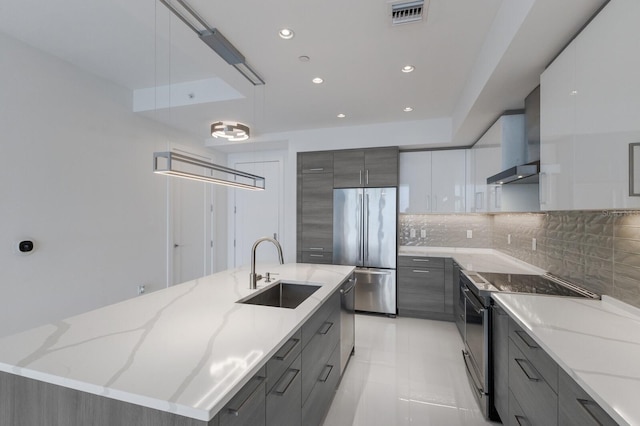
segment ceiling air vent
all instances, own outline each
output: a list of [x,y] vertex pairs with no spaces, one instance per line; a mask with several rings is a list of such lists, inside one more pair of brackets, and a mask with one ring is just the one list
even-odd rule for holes
[[420,21],[423,19],[424,1],[415,1],[392,4],[392,8],[391,12],[392,18],[392,25],[397,25]]

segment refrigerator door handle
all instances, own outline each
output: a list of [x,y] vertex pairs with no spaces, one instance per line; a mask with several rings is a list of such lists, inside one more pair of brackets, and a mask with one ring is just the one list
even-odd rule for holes
[[[360,219],[358,240],[359,239],[360,240],[358,244],[358,260],[361,264],[363,261],[363,243],[362,239],[363,223],[363,218],[361,217]],[[364,211],[363,210],[363,195],[361,192],[359,195],[360,212]]]
[[365,250],[365,262],[368,261],[369,255],[369,202],[370,202],[369,198],[369,194],[367,192],[366,197],[366,203],[364,213],[365,222],[364,226],[365,232],[364,244]]

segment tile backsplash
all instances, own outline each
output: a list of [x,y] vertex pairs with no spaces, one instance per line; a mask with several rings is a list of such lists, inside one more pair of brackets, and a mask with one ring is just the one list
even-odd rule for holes
[[[608,294],[640,308],[640,211],[565,211],[561,212],[484,215],[400,215],[400,245],[408,245],[440,247],[480,247],[493,248],[581,285],[599,294]],[[472,230],[472,239],[466,238],[466,230]],[[426,237],[421,237],[421,230],[426,230]],[[533,250],[533,238],[536,246]]]

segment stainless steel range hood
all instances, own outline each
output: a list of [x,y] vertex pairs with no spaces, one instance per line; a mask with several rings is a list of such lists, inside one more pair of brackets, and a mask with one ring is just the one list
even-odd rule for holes
[[511,183],[516,184],[530,184],[539,182],[540,160],[527,164],[515,166],[490,177],[487,180],[487,184],[507,184]]
[[487,184],[533,184],[538,183],[539,179],[540,165],[540,88],[539,86],[529,94],[525,100],[524,127],[521,135],[510,140],[504,140],[502,143],[503,166],[506,170],[487,178]]

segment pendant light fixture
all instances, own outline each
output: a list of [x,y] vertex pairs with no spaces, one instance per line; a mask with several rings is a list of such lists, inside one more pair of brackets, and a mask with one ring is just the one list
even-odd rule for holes
[[179,153],[175,152],[155,152],[153,156],[153,169],[154,173],[212,183],[237,188],[253,190],[265,190],[265,178],[255,175],[209,162]]
[[237,123],[222,121],[211,124],[211,135],[215,138],[224,138],[230,141],[243,141],[248,139],[250,135],[250,130],[248,126],[241,123]]

